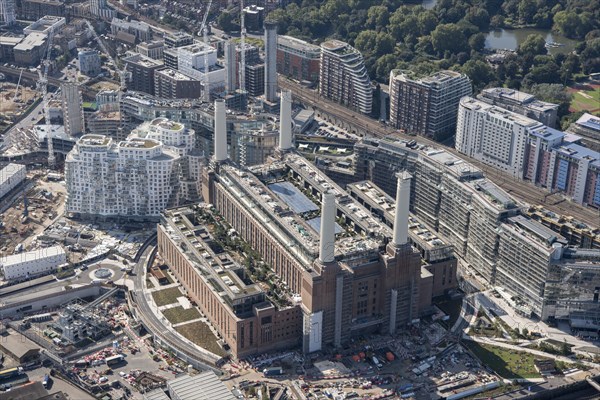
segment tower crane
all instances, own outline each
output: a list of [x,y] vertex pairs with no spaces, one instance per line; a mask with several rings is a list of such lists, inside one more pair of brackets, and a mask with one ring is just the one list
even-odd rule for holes
[[[203,100],[208,103],[210,100],[209,81],[208,74],[209,70],[208,63],[208,48],[206,48],[204,59],[204,80],[203,84],[204,87]],[[206,46],[209,47],[207,28],[207,20],[210,10],[212,4],[212,0],[209,0],[202,22],[201,27],[203,34],[203,40]]]
[[39,86],[42,92],[42,98],[45,123],[47,128],[46,131],[48,147],[48,164],[49,168],[54,168],[55,164],[55,157],[53,149],[52,131],[49,126],[50,124],[50,112],[48,90],[48,72],[51,56],[54,32],[54,28],[52,26],[48,34],[47,55],[43,61],[44,69],[42,74],[40,75]]
[[117,63],[115,59],[108,50],[96,32],[93,26],[89,20],[85,20],[88,28],[91,32],[102,51],[104,53],[110,58],[111,62],[114,66],[115,70],[118,74],[120,79],[120,90],[122,91],[126,90],[126,84],[128,73],[125,68],[121,69],[119,68]]
[[240,2],[240,8],[241,16],[240,14],[241,34],[241,40],[240,44],[241,48],[240,57],[240,71],[238,72],[239,76],[239,83],[240,89],[244,94],[245,90],[245,68],[246,64],[245,57],[245,39],[246,33],[245,20],[244,5],[244,1],[242,0]]

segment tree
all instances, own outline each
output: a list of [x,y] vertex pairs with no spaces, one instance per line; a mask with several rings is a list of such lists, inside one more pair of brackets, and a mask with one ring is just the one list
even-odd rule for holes
[[217,23],[220,28],[226,32],[230,32],[236,29],[237,27],[238,26],[233,23],[233,18],[234,18],[233,14],[232,14],[228,12],[221,12],[217,20]]
[[600,72],[600,39],[594,39],[583,43],[585,44],[584,48],[581,52],[581,64],[583,72],[587,74],[596,72]]
[[482,33],[478,33],[470,37],[468,42],[471,49],[475,51],[480,52],[485,48],[486,36]]
[[392,52],[394,48],[395,42],[394,38],[390,34],[383,32],[377,34],[376,38],[375,53],[377,56],[381,56],[385,54],[388,54]]
[[503,16],[499,15],[495,15],[491,18],[490,25],[493,28],[499,29],[497,28],[503,28],[505,24],[505,19]]
[[545,39],[541,35],[537,34],[528,35],[524,42],[521,43],[518,48],[518,53],[522,55],[528,55],[532,57],[542,54],[547,54],[547,50],[545,46]]
[[434,12],[430,10],[418,14],[418,25],[421,35],[428,35],[434,30],[438,23],[438,20]]
[[560,11],[555,15],[553,19],[554,23],[554,29],[558,31],[567,37],[571,38],[576,37],[577,33],[577,28],[581,21],[577,13],[564,11]]
[[387,83],[389,77],[390,71],[396,68],[397,60],[394,54],[385,54],[377,59],[376,64],[376,78],[378,81]]
[[431,39],[434,50],[439,54],[443,54],[447,51],[455,54],[463,50],[468,45],[461,29],[455,24],[444,24],[442,25],[438,25],[435,30],[431,34]]
[[360,32],[356,38],[354,42],[354,47],[366,56],[374,53],[376,48],[378,35],[376,31],[372,30],[365,30]]
[[493,79],[493,72],[489,65],[483,61],[477,60],[469,60],[464,64],[462,68],[462,72],[466,74],[472,81],[475,88],[480,89],[484,87]]
[[547,84],[534,84],[525,90],[530,93],[540,100],[549,102],[559,104],[559,108],[557,113],[559,118],[569,113],[568,110],[572,99],[572,95],[568,93],[566,87],[560,84]]
[[537,11],[537,5],[535,0],[520,0],[518,7],[518,14],[521,21],[525,23],[531,23],[533,20],[533,18]]
[[368,14],[367,22],[368,26],[373,29],[380,31],[388,25],[389,21],[389,12],[386,6],[373,6],[368,9],[367,16]]
[[467,14],[465,18],[467,21],[476,26],[480,29],[484,30],[488,28],[490,24],[490,15],[485,9],[481,8],[472,7]]

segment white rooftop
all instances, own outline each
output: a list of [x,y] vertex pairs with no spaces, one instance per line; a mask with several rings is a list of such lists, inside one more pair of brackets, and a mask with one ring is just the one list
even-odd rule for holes
[[28,262],[56,256],[66,254],[64,250],[60,245],[44,248],[37,250],[21,253],[7,256],[0,258],[0,263],[3,267],[21,264],[21,263]]

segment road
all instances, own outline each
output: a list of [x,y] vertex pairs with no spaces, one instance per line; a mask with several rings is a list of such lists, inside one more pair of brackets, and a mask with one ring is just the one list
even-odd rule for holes
[[[478,161],[467,157],[450,147],[444,147],[444,150],[456,156],[464,159],[484,171],[487,177],[500,187],[519,200],[532,205],[542,205],[549,210],[560,214],[572,216],[581,221],[596,227],[600,226],[600,210],[594,210],[564,200],[557,195],[550,196],[542,190],[525,181],[518,180],[511,176],[486,165]],[[415,140],[414,136],[401,134],[396,130],[382,125],[368,117],[322,97],[315,91],[304,87],[280,75],[278,81],[281,88],[292,90],[295,99],[307,106],[312,107],[330,115],[370,136],[381,138],[388,136],[392,136],[408,140]],[[424,144],[435,147],[443,147],[441,144],[419,136],[418,141]]]
[[199,362],[206,370],[211,369],[217,371],[216,369],[204,363],[205,356],[193,345],[184,339],[166,326],[151,308],[147,296],[151,295],[144,290],[145,271],[146,265],[150,261],[154,247],[149,245],[143,253],[135,267],[134,286],[135,301],[138,308],[138,315],[141,319],[144,325],[149,331],[158,336],[174,348],[185,354],[189,357]]

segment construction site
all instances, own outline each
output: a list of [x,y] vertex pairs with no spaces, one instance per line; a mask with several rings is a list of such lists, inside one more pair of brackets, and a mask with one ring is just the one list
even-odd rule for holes
[[5,81],[0,83],[0,131],[3,131],[22,116],[39,97],[39,93],[34,88]]
[[66,194],[65,186],[39,178],[43,176],[41,171],[33,171],[28,173],[28,180],[7,196],[0,204],[0,208],[4,211],[0,217],[0,253],[5,254],[10,254],[21,251],[28,247],[34,239],[48,227],[56,217],[63,213]]

